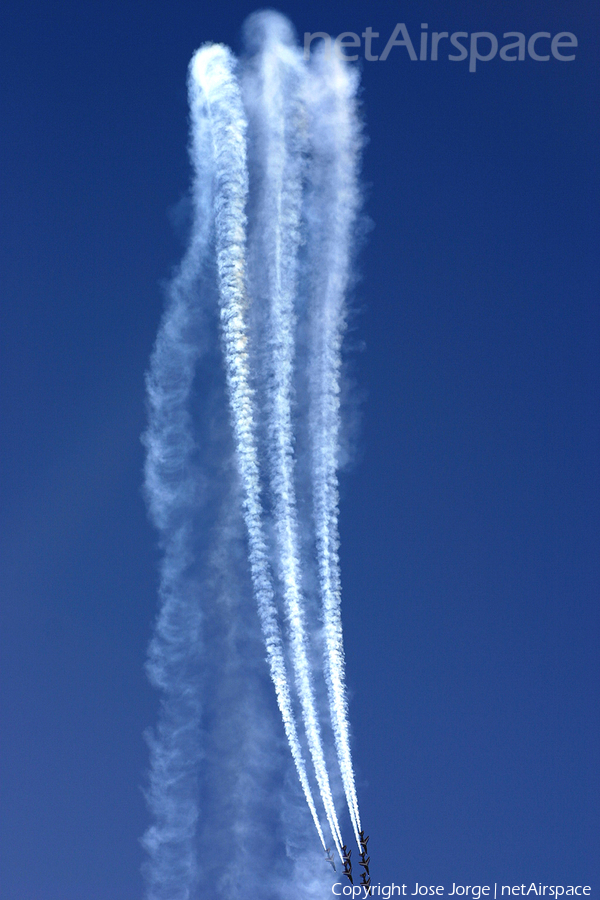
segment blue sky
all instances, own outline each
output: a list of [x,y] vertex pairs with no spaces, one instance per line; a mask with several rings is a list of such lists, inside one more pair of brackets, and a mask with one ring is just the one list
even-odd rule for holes
[[[472,74],[466,62],[411,62],[399,47],[383,62],[360,62],[367,135],[363,173],[372,228],[361,252],[347,362],[360,415],[341,491],[343,610],[354,754],[363,822],[371,836],[373,875],[380,882],[592,884],[597,892],[598,568],[598,17],[590,3],[499,3],[321,4],[280,4],[299,32],[362,33],[369,25],[385,39],[402,20],[417,43],[423,21],[431,31],[574,32],[579,40],[575,62],[482,62]],[[148,758],[142,732],[156,721],[157,699],[142,670],[156,608],[158,551],[142,496],[144,377],[163,306],[163,286],[184,251],[185,226],[177,212],[189,186],[186,68],[193,51],[206,40],[223,41],[239,51],[241,24],[254,5],[91,3],[54,5],[22,2],[4,8],[2,341],[3,832],[2,897],[8,900],[127,900],[142,896],[140,837],[150,821],[142,793]]]

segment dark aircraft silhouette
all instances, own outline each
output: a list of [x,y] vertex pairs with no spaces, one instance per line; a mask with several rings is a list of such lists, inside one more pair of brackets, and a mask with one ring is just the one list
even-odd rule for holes
[[360,856],[359,860],[359,864],[364,868],[367,875],[369,875],[369,868],[370,858],[366,854],[366,850],[364,850]]
[[364,870],[361,874],[361,886],[367,888],[367,893],[370,893],[371,883],[369,870],[370,858],[367,854],[367,845],[370,837],[365,835],[364,829],[359,832],[359,840],[361,851],[359,859],[359,863],[363,868]]
[[351,854],[351,850],[348,850],[347,846],[343,844],[342,848],[342,859],[344,867],[343,873],[349,880],[352,885],[354,884],[352,876],[352,867],[350,858]]

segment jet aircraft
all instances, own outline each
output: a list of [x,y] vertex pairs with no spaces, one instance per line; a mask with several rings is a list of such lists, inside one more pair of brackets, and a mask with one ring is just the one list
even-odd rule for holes
[[354,884],[352,876],[352,867],[350,858],[351,854],[351,850],[348,850],[347,846],[343,844],[342,848],[342,858],[344,869],[343,873],[349,880],[352,885]]
[[334,871],[335,873],[336,869],[333,856],[331,852],[330,848],[326,848],[326,861],[330,863],[331,864]]

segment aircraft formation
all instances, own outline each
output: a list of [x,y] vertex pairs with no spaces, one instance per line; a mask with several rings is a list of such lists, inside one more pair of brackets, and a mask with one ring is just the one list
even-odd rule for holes
[[[359,831],[359,838],[360,848],[359,865],[365,870],[360,873],[361,877],[360,885],[366,889],[367,895],[371,886],[370,871],[369,873],[370,858],[367,854],[367,844],[369,840],[369,836],[365,836],[364,831]],[[351,852],[346,845],[342,845],[342,852],[343,873],[349,880],[352,885],[354,885],[352,871]],[[332,854],[328,848],[326,858],[331,864],[335,872],[336,870]]]

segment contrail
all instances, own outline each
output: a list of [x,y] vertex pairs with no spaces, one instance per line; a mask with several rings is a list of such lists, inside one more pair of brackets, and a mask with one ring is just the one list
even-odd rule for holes
[[[286,733],[303,791],[323,847],[325,843],[310,787],[296,727],[289,689],[262,521],[259,463],[255,427],[254,399],[250,383],[248,335],[248,300],[246,290],[246,203],[248,192],[248,177],[246,159],[246,120],[238,84],[234,74],[235,61],[228,48],[213,44],[198,51],[191,62],[192,80],[205,100],[208,116],[211,122],[216,185],[214,202],[222,334],[225,355],[226,373],[239,468],[244,492],[243,508],[248,535],[251,572],[271,674]],[[198,156],[205,151],[204,143],[196,147],[194,133],[194,160],[202,170],[203,162]]]
[[150,785],[146,797],[156,820],[142,839],[150,860],[144,865],[150,900],[188,900],[197,881],[198,871],[195,837],[198,814],[198,770],[201,751],[200,733],[201,699],[198,675],[201,647],[201,616],[197,587],[188,571],[194,552],[191,523],[199,492],[198,474],[192,463],[194,445],[188,407],[195,370],[201,352],[197,338],[203,320],[198,286],[209,250],[212,201],[212,170],[208,124],[197,105],[191,104],[196,142],[203,164],[197,168],[195,188],[195,227],[188,251],[170,285],[167,309],[160,327],[147,376],[149,424],[143,439],[147,449],[145,472],[145,490],[150,512],[160,535],[164,551],[159,592],[162,606],[150,647],[147,668],[150,679],[162,692],[161,714],[157,730],[148,736],[151,759]]
[[335,844],[341,857],[342,839],[328,776],[314,694],[313,676],[308,658],[305,605],[301,589],[301,571],[295,491],[291,396],[295,349],[295,301],[303,192],[303,152],[305,143],[298,134],[298,125],[305,117],[300,98],[306,76],[306,69],[286,21],[271,13],[262,15],[254,23],[256,31],[261,28],[262,49],[258,57],[258,67],[248,91],[255,100],[252,109],[264,172],[258,214],[261,224],[259,238],[266,271],[266,288],[268,305],[266,374],[268,450],[270,483],[274,502],[275,527],[283,594],[290,637],[292,663],[309,747],[321,796]]
[[338,508],[339,500],[337,476],[340,423],[341,342],[346,322],[345,296],[349,281],[353,231],[360,199],[357,184],[358,155],[362,142],[356,111],[357,77],[353,70],[335,57],[328,61],[322,55],[314,60],[306,96],[313,146],[312,165],[309,170],[310,186],[310,217],[313,223],[310,252],[313,269],[309,373],[310,406],[309,415],[311,443],[314,515],[325,638],[325,672],[335,741],[344,788],[357,843],[361,827],[350,748],[345,679],[345,668],[340,608],[341,592],[339,560]]
[[[148,900],[189,900],[201,891],[234,900],[260,888],[264,898],[321,897],[328,873],[303,804],[305,800],[323,848],[325,841],[315,801],[317,785],[337,852],[342,854],[342,835],[327,762],[334,752],[324,713],[325,686],[344,792],[357,841],[361,827],[350,748],[341,624],[338,517],[341,352],[355,223],[360,199],[356,176],[362,139],[356,108],[357,74],[345,63],[316,56],[304,62],[288,22],[276,13],[251,16],[246,34],[250,52],[239,63],[227,47],[207,44],[194,54],[188,72],[194,215],[189,247],[170,287],[147,378],[149,416],[145,484],[148,505],[161,539],[160,611],[149,651],[148,674],[162,696],[157,728],[149,737],[151,767],[147,797],[154,821],[144,836]],[[223,367],[213,358],[219,328]],[[272,730],[280,713],[292,761],[279,726]],[[279,712],[272,701],[271,676]]]

